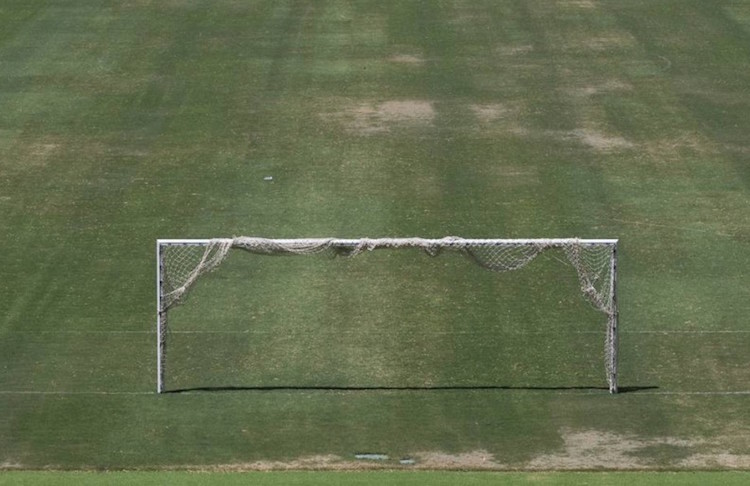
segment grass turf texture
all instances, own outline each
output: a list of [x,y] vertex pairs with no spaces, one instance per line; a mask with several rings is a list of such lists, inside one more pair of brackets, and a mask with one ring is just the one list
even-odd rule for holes
[[[382,467],[398,467],[399,457],[416,457],[418,467],[477,468],[750,468],[749,394],[748,363],[750,291],[744,272],[750,243],[748,141],[750,7],[744,2],[659,1],[369,2],[224,2],[3,1],[0,12],[0,262],[0,468],[366,467],[352,460],[356,452],[382,452],[392,457]],[[621,385],[632,391],[612,398],[601,387],[602,317],[582,303],[571,270],[550,258],[509,276],[482,272],[453,257],[430,260],[418,254],[373,254],[349,261],[235,258],[200,284],[186,305],[173,313],[168,382],[170,389],[233,386],[265,389],[154,395],[154,240],[159,237],[230,236],[236,234],[288,237],[316,236],[621,237]]]

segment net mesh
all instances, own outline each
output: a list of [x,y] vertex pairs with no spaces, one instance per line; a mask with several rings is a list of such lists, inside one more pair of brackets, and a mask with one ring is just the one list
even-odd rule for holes
[[567,262],[576,270],[582,295],[595,309],[607,315],[608,321],[605,346],[606,369],[611,389],[614,371],[616,339],[614,332],[617,316],[613,268],[614,244],[575,239],[552,240],[469,240],[456,237],[437,239],[407,238],[392,238],[344,240],[330,238],[283,240],[252,237],[214,239],[199,243],[171,243],[160,246],[161,258],[162,292],[160,313],[165,313],[170,308],[184,301],[190,288],[202,275],[218,268],[233,248],[263,255],[320,255],[353,257],[365,252],[387,248],[419,248],[432,257],[444,251],[459,251],[481,267],[497,272],[503,272],[521,269],[545,251],[555,249],[563,253]]
[[187,295],[188,291],[200,276],[215,269],[224,261],[231,246],[231,240],[211,240],[210,244],[169,244],[161,247],[161,265],[162,291],[161,310],[167,310],[182,301]]
[[543,252],[550,249],[562,249],[568,261],[576,270],[583,297],[596,309],[605,313],[614,312],[611,266],[612,245],[586,243],[580,240],[569,240],[564,243],[550,242],[543,240],[523,240],[516,243],[507,241],[497,243],[492,240],[467,240],[449,237],[439,240],[428,240],[419,238],[339,240],[334,239],[294,240],[278,240],[249,237],[239,237],[231,239],[214,239],[205,244],[170,244],[162,246],[162,276],[164,288],[162,306],[165,310],[181,302],[199,277],[218,268],[227,256],[230,249],[235,248],[262,255],[308,255],[323,254],[353,257],[367,251],[384,248],[419,248],[429,255],[436,256],[442,251],[449,250],[462,252],[481,267],[498,272],[512,271],[523,268]]

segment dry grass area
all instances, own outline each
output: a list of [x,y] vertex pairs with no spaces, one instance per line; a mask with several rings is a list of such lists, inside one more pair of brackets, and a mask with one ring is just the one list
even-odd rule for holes
[[602,82],[574,86],[563,90],[563,94],[578,98],[585,98],[597,95],[606,94],[625,93],[630,92],[634,89],[631,83],[620,79],[613,78]]
[[[750,468],[750,454],[736,454],[706,440],[671,437],[659,437],[647,439],[598,430],[580,430],[562,429],[559,434],[564,445],[557,451],[539,455],[526,462],[506,462],[490,452],[482,449],[457,453],[450,453],[442,451],[421,451],[407,456],[412,463],[405,465],[396,458],[385,460],[357,460],[332,454],[307,456],[287,461],[266,461],[208,466],[194,466],[186,468],[191,470],[226,471],[329,470],[379,470],[383,469],[454,470],[520,470],[547,471],[584,470],[658,470],[666,468],[653,458],[661,449],[676,457],[672,466],[687,470],[722,469],[741,470]],[[173,469],[186,469],[183,465]],[[7,464],[7,468],[18,467]]]
[[563,136],[568,134],[590,148],[602,152],[606,152],[615,150],[632,148],[634,144],[620,136],[604,133],[595,129],[585,129],[577,129],[563,134]]
[[500,103],[492,103],[490,104],[474,104],[469,107],[479,121],[483,123],[489,123],[503,118],[507,116],[511,113],[511,109],[506,104]]
[[423,65],[425,63],[425,59],[421,56],[413,54],[408,54],[402,53],[400,54],[396,54],[388,58],[388,62],[389,61],[393,63],[417,66]]
[[[403,469],[750,469],[750,427],[747,398],[748,383],[748,280],[750,173],[750,91],[750,2],[569,0],[410,2],[322,2],[127,0],[119,2],[13,1],[0,6],[0,198],[3,264],[0,282],[0,469],[157,469],[162,467],[224,470]],[[154,239],[164,237],[208,237],[234,234],[286,237],[325,236],[613,237],[622,240],[622,386],[658,388],[658,392],[614,398],[555,390],[299,391],[307,385],[524,385],[585,387],[600,384],[598,335],[588,308],[553,260],[515,275],[470,274],[450,260],[428,266],[385,256],[371,265],[319,262],[274,267],[243,260],[206,280],[205,291],[173,315],[174,335],[167,375],[196,387],[286,385],[291,389],[150,395],[154,387]],[[390,456],[388,460],[356,459],[362,443]]]
[[390,100],[385,102],[356,104],[346,107],[342,110],[337,112],[321,114],[322,119],[339,124],[346,133],[364,136],[390,132],[392,129],[414,127],[425,127],[431,124],[436,115],[436,111],[431,101],[423,100]]
[[659,449],[681,451],[682,458],[675,465],[687,469],[725,468],[730,469],[745,469],[750,467],[750,456],[745,454],[733,454],[703,440],[663,437],[644,439],[633,436],[627,436],[605,431],[591,430],[574,431],[567,429],[560,432],[564,445],[562,450],[551,454],[540,455],[524,466],[528,469],[559,470],[612,469],[628,470],[637,469],[659,469],[653,456]]

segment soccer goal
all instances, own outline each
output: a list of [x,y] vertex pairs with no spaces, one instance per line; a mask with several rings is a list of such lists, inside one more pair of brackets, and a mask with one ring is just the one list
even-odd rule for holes
[[576,272],[582,297],[606,317],[605,346],[605,370],[610,392],[617,393],[618,310],[617,305],[617,239],[585,239],[571,238],[549,239],[468,239],[456,237],[447,237],[439,239],[411,238],[346,239],[330,238],[302,239],[273,239],[253,237],[206,239],[158,239],[157,245],[157,393],[165,392],[165,383],[169,310],[183,303],[190,289],[201,276],[218,268],[232,250],[242,250],[257,255],[325,255],[351,258],[374,250],[416,248],[434,257],[443,252],[459,252],[481,267],[493,272],[504,272],[521,269],[543,252],[558,251]]

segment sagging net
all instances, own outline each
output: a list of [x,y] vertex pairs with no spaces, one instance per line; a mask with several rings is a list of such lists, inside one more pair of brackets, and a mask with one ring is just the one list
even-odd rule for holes
[[444,251],[455,251],[463,253],[478,265],[492,271],[503,272],[521,269],[532,261],[543,252],[553,249],[561,250],[567,261],[576,271],[582,295],[594,308],[608,316],[605,349],[607,374],[611,388],[615,362],[613,357],[616,337],[613,332],[616,323],[617,313],[612,271],[613,244],[593,243],[587,240],[572,239],[556,240],[471,240],[455,237],[436,239],[410,238],[391,238],[344,240],[331,238],[282,240],[253,237],[234,237],[208,240],[206,244],[184,243],[172,243],[161,246],[162,295],[160,312],[164,313],[170,308],[182,303],[187,296],[189,290],[199,277],[218,268],[225,259],[231,249],[241,249],[255,254],[268,255],[324,255],[354,257],[364,252],[388,248],[419,248],[432,257]]

